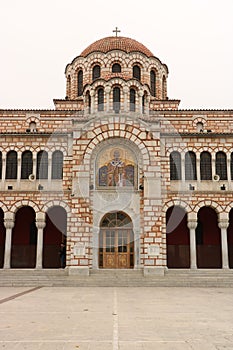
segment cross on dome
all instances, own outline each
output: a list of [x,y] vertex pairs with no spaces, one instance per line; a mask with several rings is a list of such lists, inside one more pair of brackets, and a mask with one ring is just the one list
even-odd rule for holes
[[116,34],[116,38],[118,36],[118,32],[119,33],[122,31],[117,28],[119,27],[116,27],[115,30],[112,31]]

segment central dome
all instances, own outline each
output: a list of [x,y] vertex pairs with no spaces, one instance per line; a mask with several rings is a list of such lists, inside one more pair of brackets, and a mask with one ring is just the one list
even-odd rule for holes
[[127,53],[134,52],[140,52],[144,54],[148,57],[154,57],[153,53],[142,44],[135,40],[130,38],[124,37],[120,37],[112,36],[110,37],[103,38],[101,39],[96,41],[90,45],[82,52],[80,56],[86,57],[88,55],[93,52],[99,52],[106,53],[113,50],[119,50],[123,51]]

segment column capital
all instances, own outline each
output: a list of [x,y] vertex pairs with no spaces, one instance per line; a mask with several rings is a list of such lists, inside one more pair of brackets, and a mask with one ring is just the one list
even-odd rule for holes
[[45,220],[41,219],[37,219],[35,223],[36,223],[36,227],[39,229],[45,229],[43,228],[47,225],[46,224]]
[[14,219],[9,218],[5,218],[4,221],[4,225],[6,229],[12,229],[14,226]]
[[198,223],[197,220],[189,220],[187,223],[188,228],[191,229],[196,229]]
[[218,222],[218,225],[220,229],[227,229],[229,225],[229,220],[225,219],[226,220],[222,220]]

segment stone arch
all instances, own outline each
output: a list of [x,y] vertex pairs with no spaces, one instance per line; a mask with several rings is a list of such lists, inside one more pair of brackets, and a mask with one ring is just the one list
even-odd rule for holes
[[1,201],[0,202],[0,208],[3,210],[4,214],[9,211],[8,210],[8,209],[6,205]]
[[166,212],[170,207],[174,206],[178,206],[182,208],[188,213],[192,211],[192,208],[188,202],[187,204],[187,202],[180,199],[173,199],[165,203],[162,209],[162,213],[166,213]]
[[11,268],[35,268],[36,264],[37,235],[36,216],[36,210],[37,208],[32,201],[22,201],[20,205],[16,206],[16,209],[14,221],[14,225],[12,229],[11,259]]
[[98,268],[99,266],[98,260],[99,250],[99,242],[100,226],[101,222],[105,215],[111,212],[122,212],[126,214],[130,219],[132,223],[132,226],[134,238],[134,268],[138,267],[140,264],[140,230],[138,229],[140,226],[140,215],[136,215],[134,211],[130,208],[125,207],[122,211],[122,208],[118,205],[113,203],[113,205],[100,212],[100,211],[95,214],[97,215],[94,215],[93,228],[94,226],[93,233],[93,238],[92,242],[93,248],[93,268]]
[[223,210],[222,206],[218,203],[212,200],[204,200],[200,202],[195,205],[193,209],[197,214],[199,210],[203,207],[210,207],[215,210],[218,216],[219,216],[220,213],[224,211]]
[[59,146],[60,145],[56,146],[52,146],[49,150],[48,153],[50,152],[51,154],[56,151],[60,151],[62,152],[64,157],[67,155],[67,149],[63,146]]
[[230,211],[233,207],[233,202],[230,203],[225,207],[224,211],[228,216],[230,212]]
[[202,201],[206,204],[200,207],[197,213],[196,241],[197,260],[197,264],[198,268],[221,268],[222,266],[221,236],[221,231],[218,223],[219,221],[219,213],[217,210],[216,203],[210,203],[213,205],[209,205],[208,201]]
[[[67,208],[67,206],[60,201],[52,201],[49,203],[54,205],[48,207],[45,213],[45,222],[46,224],[43,233],[43,268],[54,268],[65,267],[65,261],[60,261],[59,253],[62,246],[65,247],[67,242],[67,223],[68,213],[64,206]],[[66,255],[64,254],[64,260]],[[59,205],[63,204],[63,206]]]
[[10,209],[10,211],[14,213],[15,214],[21,207],[28,206],[32,208],[35,212],[36,213],[40,211],[39,206],[34,202],[30,200],[21,200],[16,202],[15,202]]
[[61,200],[52,200],[47,202],[43,205],[42,210],[43,212],[47,212],[47,210],[55,206],[59,206],[65,209],[67,213],[67,215],[70,215],[71,214],[71,210],[68,204],[65,202]]
[[[108,132],[104,132],[102,135],[103,139],[102,141],[99,141],[97,136],[91,140],[91,141],[87,147],[86,151],[84,155],[84,160],[83,158],[84,163],[89,163],[91,156],[91,155],[93,151],[98,145],[106,140],[113,139],[113,138],[109,137],[109,133]],[[148,164],[150,157],[149,153],[146,147],[143,142],[138,139],[135,134],[135,140],[133,140],[133,141],[129,139],[125,140],[123,137],[115,136],[114,138],[119,138],[123,140],[121,141],[130,141],[131,143],[136,145],[140,151],[143,155],[142,160],[143,158],[143,165]],[[146,151],[143,153],[142,153],[142,149]],[[131,136],[133,135],[130,132]]]
[[169,207],[166,211],[166,236],[167,258],[167,268],[190,268],[190,243],[189,230],[187,225],[188,221],[188,214],[186,209],[180,205],[174,205]]

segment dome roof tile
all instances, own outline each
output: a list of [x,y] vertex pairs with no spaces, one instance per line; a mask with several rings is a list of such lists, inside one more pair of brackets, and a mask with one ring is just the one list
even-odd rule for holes
[[154,56],[152,52],[142,44],[135,40],[130,38],[124,37],[120,37],[113,36],[104,38],[101,39],[96,41],[87,47],[80,55],[81,56],[85,57],[91,53],[94,52],[101,52],[106,53],[113,50],[119,50],[123,51],[127,53],[134,52],[140,52],[144,54],[148,57],[152,57]]

